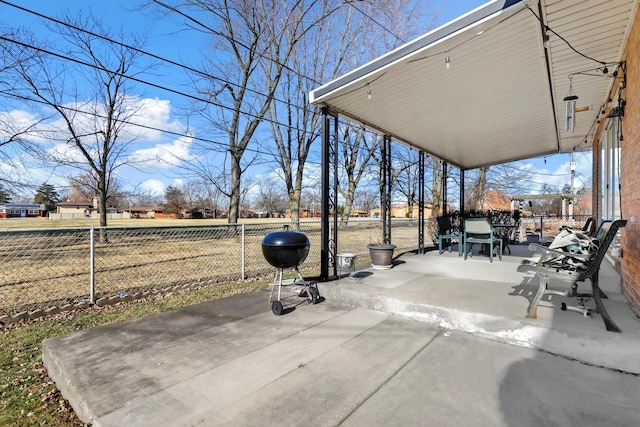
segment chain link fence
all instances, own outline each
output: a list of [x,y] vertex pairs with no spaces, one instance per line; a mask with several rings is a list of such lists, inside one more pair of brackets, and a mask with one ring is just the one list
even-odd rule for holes
[[[271,280],[276,270],[263,258],[261,242],[266,233],[287,228],[305,233],[311,242],[309,255],[299,268],[303,275],[318,275],[320,263],[321,225],[319,221],[305,221],[295,225],[281,223],[265,223],[180,226],[124,227],[27,230],[0,230],[0,322],[15,321],[25,317],[35,317],[73,308],[107,304],[143,297],[154,293],[247,280]],[[331,253],[351,253],[356,255],[356,264],[369,263],[368,244],[380,239],[382,233],[380,220],[354,218],[338,224],[338,242],[330,242]],[[587,218],[537,217],[522,218],[513,243],[553,239],[563,225],[581,229]],[[392,219],[391,242],[396,245],[395,256],[418,248],[418,219]],[[437,241],[437,226],[429,220],[425,228],[425,247],[433,247],[433,240]]]
[[[107,304],[180,288],[206,286],[229,282],[272,278],[276,270],[263,258],[261,242],[266,233],[283,229],[284,223],[263,223],[259,224],[233,224],[193,226],[139,227],[95,227],[68,229],[22,230],[0,230],[0,321],[12,321],[54,313],[68,308]],[[349,251],[359,255],[359,262],[368,262],[367,244],[379,236],[380,220],[364,219],[341,223],[338,229],[339,251]],[[286,226],[306,234],[310,241],[310,254],[299,268],[301,272],[317,272],[320,264],[320,221],[310,221]],[[392,237],[399,253],[417,248],[417,220],[399,220],[392,223]]]

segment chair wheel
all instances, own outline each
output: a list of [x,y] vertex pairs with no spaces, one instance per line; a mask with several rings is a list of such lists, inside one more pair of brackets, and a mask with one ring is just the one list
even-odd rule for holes
[[309,292],[309,301],[311,304],[315,304],[317,303],[320,296],[319,291],[316,287],[309,287],[308,294]]
[[278,316],[282,314],[283,308],[283,306],[281,302],[279,301],[273,301],[271,307],[273,314]]

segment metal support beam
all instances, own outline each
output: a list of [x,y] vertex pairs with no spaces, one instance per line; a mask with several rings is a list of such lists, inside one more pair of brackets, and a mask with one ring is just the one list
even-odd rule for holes
[[329,263],[332,268],[331,272],[333,277],[337,277],[337,269],[336,256],[338,249],[338,187],[339,183],[338,170],[338,147],[339,143],[338,122],[338,117],[334,115],[333,140],[329,142],[330,158],[330,164],[331,162],[330,172],[332,175],[332,182],[333,184],[329,196],[330,212],[332,216],[331,227],[331,240],[329,245],[330,253]]
[[447,193],[448,189],[448,178],[447,174],[448,166],[447,162],[443,161],[442,166],[442,209],[443,215],[448,215],[448,205],[447,207],[448,195]]
[[463,218],[464,217],[465,207],[465,171],[464,169],[460,169],[460,214]]
[[391,138],[385,134],[381,149],[382,186],[383,190],[381,196],[381,211],[383,226],[383,239],[384,243],[391,243],[391,173]]
[[329,198],[330,190],[330,137],[329,116],[327,108],[322,108],[321,112],[322,120],[322,127],[321,180],[321,224],[320,259],[320,281],[327,281],[329,277],[329,270],[330,248],[329,244],[330,238],[329,216],[330,212]]
[[419,152],[418,170],[418,254],[425,254],[425,248],[424,244],[425,236],[425,225],[424,208],[425,204],[424,197],[424,191],[425,181],[424,177],[425,163],[425,153],[421,149]]

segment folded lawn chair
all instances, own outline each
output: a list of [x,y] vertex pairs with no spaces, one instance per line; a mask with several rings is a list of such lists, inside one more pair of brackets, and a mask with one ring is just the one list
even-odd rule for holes
[[457,226],[452,225],[451,220],[449,216],[437,216],[438,230],[438,242],[439,254],[443,254],[443,241],[447,246],[450,253],[453,241],[456,241],[458,245],[458,254],[461,255],[462,253],[462,233]]
[[[593,222],[593,218],[589,217],[586,221],[582,228],[579,230],[583,233],[589,235],[593,234],[592,226]],[[563,226],[559,229],[561,230],[566,229],[573,229],[572,227],[568,226]]]
[[[621,332],[619,328],[610,317],[601,300],[607,296],[600,290],[598,278],[600,266],[611,243],[620,229],[626,225],[626,220],[603,221],[595,238],[589,238],[589,245],[586,250],[575,247],[571,248],[571,245],[581,246],[580,242],[564,247],[560,247],[560,241],[548,248],[537,244],[530,244],[529,249],[540,254],[540,258],[534,262],[526,260],[516,269],[520,272],[534,273],[539,281],[539,288],[530,305],[527,317],[536,319],[538,306],[544,294],[552,294],[579,298],[580,306],[570,306],[562,305],[563,310],[568,309],[581,312],[585,316],[590,315],[591,309],[584,307],[584,302],[589,298],[594,298],[596,310],[602,317],[608,331]],[[549,279],[555,279],[567,283],[571,290],[561,291],[547,289]],[[578,283],[590,278],[592,288],[591,293],[577,293]],[[555,250],[552,246],[556,246]]]

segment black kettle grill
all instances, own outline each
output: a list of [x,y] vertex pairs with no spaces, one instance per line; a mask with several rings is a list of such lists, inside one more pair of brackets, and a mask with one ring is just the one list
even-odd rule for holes
[[[294,268],[298,277],[285,284],[298,285],[303,285],[304,289],[299,292],[299,296],[307,297],[310,304],[316,304],[319,298],[319,292],[316,284],[305,281],[298,270],[298,266],[304,262],[309,253],[310,244],[309,240],[305,234],[297,231],[289,231],[285,225],[285,230],[271,232],[265,235],[262,241],[262,249],[263,255],[269,264],[278,269],[277,272],[277,281],[272,282],[272,287],[269,299],[274,315],[280,315],[283,311],[283,305],[281,299],[281,291],[283,284],[282,275],[283,269]],[[272,299],[277,284],[278,291],[276,300]]]
[[300,232],[292,231],[277,231],[266,234],[262,241],[262,251],[265,258],[273,267],[280,268],[295,268],[304,262],[308,255],[309,251],[310,243],[306,235]]

